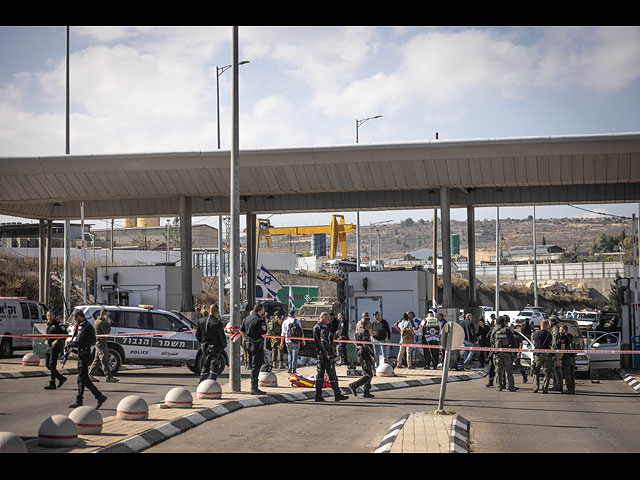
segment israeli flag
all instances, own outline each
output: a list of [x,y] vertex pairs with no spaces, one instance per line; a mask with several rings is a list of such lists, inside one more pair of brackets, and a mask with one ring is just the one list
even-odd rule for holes
[[294,297],[292,287],[290,283],[289,286],[289,294],[288,299],[289,309],[293,309],[295,308]]
[[262,265],[257,273],[256,278],[258,283],[266,290],[268,295],[267,297],[277,298],[277,294],[280,289],[283,288],[282,284],[276,279],[271,272]]

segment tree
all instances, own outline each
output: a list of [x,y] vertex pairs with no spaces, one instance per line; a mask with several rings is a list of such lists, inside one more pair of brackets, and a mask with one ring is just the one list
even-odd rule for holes
[[620,311],[620,306],[618,294],[618,281],[621,277],[617,272],[614,280],[610,285],[607,306],[613,310]]

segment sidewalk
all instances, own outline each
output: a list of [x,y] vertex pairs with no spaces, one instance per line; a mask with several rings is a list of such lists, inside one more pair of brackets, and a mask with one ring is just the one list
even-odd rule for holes
[[[139,452],[202,423],[243,408],[286,402],[313,400],[316,391],[312,388],[295,387],[290,384],[286,370],[273,369],[278,385],[273,387],[260,387],[268,395],[254,396],[249,394],[250,382],[248,378],[241,382],[241,392],[229,392],[227,384],[222,384],[222,398],[213,400],[197,399],[194,385],[192,409],[167,408],[162,404],[149,404],[149,419],[142,421],[127,421],[114,416],[103,418],[103,428],[100,435],[78,435],[80,440],[75,447],[57,448],[39,446],[35,440],[26,443],[30,453],[70,452],[75,453],[103,452],[123,453]],[[448,453],[455,450],[466,441],[454,445],[452,434],[456,430],[453,415],[434,415],[429,412],[418,412],[405,417],[398,428],[392,428],[375,451],[379,452]],[[407,369],[399,368],[392,377],[373,377],[371,392],[425,385],[441,384],[442,370]],[[36,376],[48,376],[48,372],[42,359],[39,366],[30,367],[23,366],[20,358],[0,359],[0,379],[6,380]],[[485,370],[474,369],[466,371],[449,371],[449,381],[462,381],[485,376]],[[347,385],[359,377],[348,376],[344,365],[336,368],[342,392],[350,396],[350,401],[355,400]],[[61,372],[66,375],[76,373],[76,360],[69,360]],[[316,366],[307,366],[298,368],[298,373],[307,376],[316,375]],[[331,401],[332,389],[324,389],[324,395]],[[125,365],[123,369],[145,367]]]

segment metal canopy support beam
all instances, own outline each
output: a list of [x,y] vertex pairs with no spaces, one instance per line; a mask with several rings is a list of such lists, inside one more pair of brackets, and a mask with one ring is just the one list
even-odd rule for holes
[[44,303],[48,306],[50,305],[51,291],[51,252],[52,240],[53,220],[49,218],[46,222],[47,227],[46,228],[45,253],[44,290]]
[[225,268],[225,260],[223,244],[223,216],[219,214],[218,221],[218,269],[219,291],[219,315],[221,316],[225,314],[224,287],[224,283],[225,277],[224,272]]
[[475,212],[473,206],[468,206],[467,209],[468,244],[468,264],[469,286],[469,307],[475,307],[477,300],[476,290],[475,259]]
[[[229,307],[231,328],[236,329],[240,328],[240,240],[239,217],[240,212],[239,163],[239,145],[238,90],[238,26],[233,26],[232,42],[233,46],[232,53],[232,119],[230,167],[230,187],[229,192],[231,209],[230,220],[231,237],[230,242],[230,294]],[[231,392],[241,392],[240,356],[241,352],[240,341],[230,343],[229,387]]]
[[448,187],[440,187],[440,197],[441,219],[443,271],[443,292],[442,305],[444,309],[453,307],[451,279],[451,260],[450,227],[450,192]]
[[180,223],[181,257],[181,280],[182,286],[181,311],[185,312],[189,312],[193,311],[192,282],[192,220],[191,197],[180,196]]
[[258,249],[256,228],[251,228],[252,224],[254,227],[257,223],[256,214],[248,213],[246,215],[247,234],[246,259],[246,274],[247,278],[246,283],[246,290],[247,308],[252,308],[255,303],[256,282],[257,268],[257,261]]
[[44,303],[45,295],[45,252],[45,220],[41,219],[39,222],[39,240],[38,244],[39,252],[39,301]]

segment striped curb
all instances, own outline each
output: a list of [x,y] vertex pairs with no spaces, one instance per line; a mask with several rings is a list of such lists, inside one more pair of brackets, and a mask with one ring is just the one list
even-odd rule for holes
[[450,453],[469,453],[468,446],[468,442],[470,426],[470,422],[459,415],[455,415],[452,421],[450,437]]
[[640,381],[635,377],[629,374],[623,369],[615,369],[624,382],[628,384],[636,393],[640,393]]
[[401,431],[410,415],[406,414],[395,422],[392,426],[387,434],[383,438],[378,446],[374,451],[374,453],[388,453],[390,450],[396,438]]

